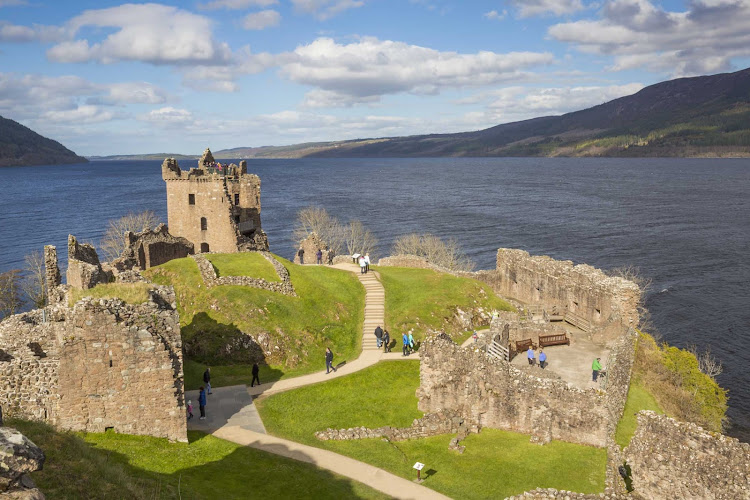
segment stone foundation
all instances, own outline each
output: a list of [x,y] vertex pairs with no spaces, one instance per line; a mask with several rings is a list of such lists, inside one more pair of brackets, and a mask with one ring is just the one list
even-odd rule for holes
[[[411,427],[401,428],[386,426],[374,429],[363,427],[344,429],[328,429],[315,433],[316,437],[322,441],[333,440],[349,440],[375,438],[386,438],[391,441],[401,441],[411,439],[422,438],[444,434],[456,434],[467,428],[465,419],[458,415],[447,412],[440,412],[429,414],[419,419],[415,419]],[[478,432],[479,428],[473,427],[472,432]]]
[[201,254],[191,256],[196,263],[202,278],[207,287],[211,288],[222,285],[247,286],[296,297],[297,295],[292,284],[287,269],[268,252],[257,252],[260,254],[273,265],[282,282],[270,282],[264,279],[245,276],[226,276],[218,277],[215,269],[212,263]]

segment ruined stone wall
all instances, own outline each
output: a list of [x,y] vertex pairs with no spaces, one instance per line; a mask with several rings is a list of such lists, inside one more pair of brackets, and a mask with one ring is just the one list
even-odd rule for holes
[[625,450],[625,458],[630,466],[635,493],[644,498],[717,499],[750,499],[750,444],[717,433],[709,432],[694,424],[678,422],[670,418],[647,411],[638,413],[638,427],[629,445]]
[[602,447],[606,446],[608,427],[608,412],[605,405],[605,394],[592,389],[586,390],[570,387],[564,381],[540,378],[523,372],[506,362],[489,357],[481,350],[465,349],[458,346],[444,334],[425,340],[420,349],[421,360],[419,396],[419,409],[426,413],[449,411],[463,416],[480,427],[489,427],[531,434],[539,443],[554,439]]
[[98,284],[113,281],[113,275],[109,272],[103,270],[95,249],[91,244],[79,244],[77,240],[73,235],[69,235],[68,240],[68,264],[66,276],[66,281],[69,286],[82,289],[88,289],[92,288]]
[[173,289],[166,287],[156,287],[147,303],[129,306],[118,299],[104,300],[83,299],[69,309],[63,302],[48,308],[44,318],[41,310],[14,316],[0,324],[0,371],[4,382],[0,392],[0,404],[12,416],[46,421],[65,429],[100,432],[111,426],[119,432],[157,436],[182,441],[186,441],[186,426],[184,410],[182,360],[182,347]]
[[160,265],[174,259],[183,258],[195,253],[193,243],[184,238],[178,238],[171,235],[166,225],[161,224],[153,230],[147,230],[136,234],[131,232],[125,234],[126,247],[122,255],[111,263],[112,267],[120,272],[136,269],[145,270],[151,267]]
[[[246,163],[244,169],[233,165],[228,176],[204,168],[192,169],[188,172],[182,171],[174,159],[166,159],[162,166],[162,177],[166,181],[167,195],[168,225],[172,235],[185,238],[193,243],[196,252],[205,251],[205,245],[209,245],[207,251],[229,253],[238,251],[238,247],[242,244],[244,249],[268,250],[267,239],[261,228],[260,211],[260,179],[255,175],[246,173]],[[202,229],[202,218],[206,223],[206,229]]]
[[293,286],[287,269],[268,252],[258,252],[272,264],[281,280],[281,282],[270,282],[264,279],[245,276],[226,276],[218,277],[215,269],[212,263],[202,255],[194,255],[191,257],[195,260],[202,278],[206,286],[210,288],[221,285],[247,286],[292,296],[297,296]]
[[[455,434],[462,430],[465,422],[464,418],[459,415],[443,412],[426,415],[413,421],[412,426],[404,428],[399,428],[388,426],[372,429],[364,427],[359,427],[344,429],[333,429],[329,428],[324,431],[316,432],[316,437],[322,441],[331,440],[352,440],[384,437],[391,441],[401,441],[422,438],[444,434]],[[475,427],[474,432],[479,431]]]
[[508,332],[501,335],[502,340],[511,342],[515,347],[515,342],[521,340],[531,339],[535,345],[539,346],[539,335],[548,335],[565,334],[571,339],[571,343],[575,342],[574,336],[558,325],[547,322],[533,322],[529,320],[522,320],[517,313],[502,311],[493,318],[489,329],[494,333]]
[[326,250],[327,244],[317,234],[313,232],[301,242],[294,256],[294,264],[300,264],[300,259],[298,253],[299,249],[304,249],[304,264],[316,264],[317,262],[316,254],[319,249],[322,251],[322,263],[327,265],[328,261],[329,250]]
[[637,325],[640,290],[636,284],[622,278],[606,276],[602,271],[585,264],[575,265],[570,261],[558,261],[546,256],[531,256],[523,250],[500,248],[497,254],[497,276],[492,280],[499,293],[526,303],[541,303],[577,314],[598,327],[611,322],[618,322],[626,327]]

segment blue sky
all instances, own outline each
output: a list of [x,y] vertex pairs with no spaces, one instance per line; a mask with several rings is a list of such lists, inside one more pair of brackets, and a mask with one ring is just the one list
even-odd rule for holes
[[199,154],[207,145],[216,150],[229,147],[281,145],[303,142],[474,130],[517,120],[577,110],[636,92],[645,85],[676,77],[732,71],[750,66],[750,0],[655,1],[651,0],[487,0],[214,0],[150,3],[126,3],[111,1],[0,0],[0,114],[57,140],[80,154],[95,155],[159,152]]

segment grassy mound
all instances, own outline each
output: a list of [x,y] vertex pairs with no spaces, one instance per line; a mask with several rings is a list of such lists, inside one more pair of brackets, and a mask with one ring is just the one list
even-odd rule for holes
[[213,264],[219,277],[226,276],[246,276],[264,279],[270,282],[274,281],[279,282],[281,281],[272,264],[266,260],[263,256],[257,253],[236,253],[232,254],[210,254],[205,257]]
[[[496,296],[489,286],[477,280],[458,277],[426,269],[386,267],[377,267],[386,292],[386,326],[394,338],[400,339],[401,333],[413,328],[415,339],[421,339],[426,331],[444,329],[452,335],[461,334],[464,329],[459,326],[455,320],[456,309],[459,308],[463,311],[471,311],[482,307],[488,314],[493,310],[514,310],[510,304]],[[479,326],[486,323],[480,321],[473,326]],[[464,336],[453,340],[462,341]]]
[[479,435],[470,435],[464,442],[467,451],[461,455],[448,449],[452,434],[399,442],[389,442],[379,439],[348,441],[318,441],[313,432],[330,428],[347,428],[357,426],[377,427],[385,425],[409,426],[414,418],[420,417],[415,392],[419,383],[419,363],[415,361],[388,361],[348,376],[259,399],[256,403],[268,432],[296,441],[334,451],[374,465],[408,479],[416,478],[412,466],[417,461],[425,463],[424,485],[454,498],[502,498],[538,487],[547,487],[592,493],[604,491],[606,450],[556,441],[542,447],[531,443],[527,435],[484,428]]
[[118,298],[129,304],[139,304],[148,301],[149,297],[148,292],[152,286],[146,283],[111,283],[107,284],[100,284],[90,289],[85,289],[71,288],[70,293],[69,306],[85,297],[92,297],[95,299],[107,298],[105,299]]
[[302,498],[388,498],[369,487],[307,464],[238,445],[197,432],[189,432],[190,443],[171,443],[164,439],[111,433],[94,433],[84,434],[56,431],[46,424],[23,421],[10,421],[9,425],[17,428],[44,450],[46,457],[44,469],[30,475],[48,498],[76,499],[83,498],[183,499]]
[[679,420],[692,422],[712,431],[721,431],[726,420],[727,398],[726,390],[720,387],[716,381],[700,371],[698,361],[694,354],[689,351],[665,344],[660,345],[648,334],[641,332],[638,341],[634,366],[633,380],[647,390],[665,413]]
[[[338,361],[357,358],[361,347],[361,327],[363,320],[364,290],[354,274],[322,266],[299,266],[283,259],[278,259],[288,270],[298,298],[254,288],[239,286],[220,286],[209,289],[203,283],[195,263],[191,258],[173,260],[143,273],[156,283],[175,286],[186,361],[185,371],[187,388],[196,388],[203,380],[198,376],[207,364],[212,366],[212,384],[217,387],[226,383],[249,383],[251,379],[249,364],[256,361],[262,365],[261,379],[265,382],[283,377],[300,375],[325,368],[324,351],[326,346],[330,346]],[[238,253],[227,259],[220,255],[211,255],[223,270],[229,262],[234,269],[253,269],[259,256],[251,253]]]

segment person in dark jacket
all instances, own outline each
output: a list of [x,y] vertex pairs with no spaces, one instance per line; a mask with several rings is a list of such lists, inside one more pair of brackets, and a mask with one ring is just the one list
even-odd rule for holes
[[304,254],[305,252],[303,248],[300,248],[297,255],[298,255],[300,260],[300,264],[304,264]]
[[377,348],[380,348],[382,344],[383,335],[383,331],[379,324],[375,329],[374,334],[376,338]]
[[202,420],[206,419],[205,410],[207,399],[206,401],[206,396],[205,387],[201,386],[198,400],[199,404],[200,415],[200,420]]
[[261,384],[259,378],[259,367],[257,363],[254,363],[252,368],[252,372],[253,378],[252,377],[251,387],[253,387],[255,382],[256,382],[256,380],[259,385]]
[[383,338],[384,352],[386,353],[390,352],[390,337],[389,333],[386,329],[383,334]]
[[321,249],[318,249],[316,253],[316,256],[317,264],[320,265],[322,264],[322,260],[323,254]]
[[203,379],[207,389],[207,394],[212,394],[211,386],[210,381],[210,367],[207,367],[206,370],[203,375]]
[[332,361],[333,363],[333,354],[330,348],[326,348],[326,353],[325,357],[326,361],[326,370],[327,375],[329,373],[331,369],[335,372],[338,370],[333,366]]

